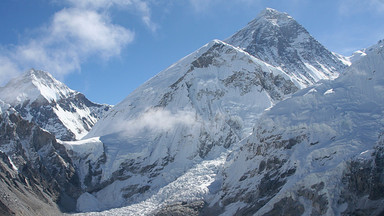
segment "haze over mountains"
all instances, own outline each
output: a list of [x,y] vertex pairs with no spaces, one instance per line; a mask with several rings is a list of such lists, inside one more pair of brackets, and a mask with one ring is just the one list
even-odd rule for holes
[[[1,136],[2,174],[6,177],[2,184],[10,195],[1,196],[1,211],[5,214],[26,214],[28,206],[43,206],[33,214],[57,213],[56,202],[62,211],[77,212],[94,215],[343,215],[380,215],[383,211],[384,192],[382,140],[384,93],[383,41],[348,58],[330,52],[316,40],[288,14],[267,8],[245,27],[224,41],[214,40],[174,64],[146,82],[114,107],[92,103],[81,94],[70,89],[46,72],[32,70],[0,89],[1,111]],[[27,200],[14,206],[7,197]],[[43,180],[32,184],[28,183],[30,178]],[[16,191],[28,191],[27,199]],[[36,201],[36,197],[45,201]]]

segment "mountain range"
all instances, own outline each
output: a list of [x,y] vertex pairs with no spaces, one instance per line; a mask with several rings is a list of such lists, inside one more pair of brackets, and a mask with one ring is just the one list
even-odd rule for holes
[[[60,212],[81,212],[86,215],[379,215],[384,213],[383,146],[383,76],[384,70],[383,41],[348,58],[328,51],[288,14],[267,8],[245,27],[224,41],[214,40],[172,65],[143,84],[114,107],[92,103],[84,95],[69,88],[52,77],[49,73],[32,69],[0,89],[1,117],[0,173],[5,179],[0,186],[8,189],[1,196],[0,210],[4,214],[26,214],[31,206],[42,206],[32,214],[56,214]],[[11,199],[24,200],[15,206]]]

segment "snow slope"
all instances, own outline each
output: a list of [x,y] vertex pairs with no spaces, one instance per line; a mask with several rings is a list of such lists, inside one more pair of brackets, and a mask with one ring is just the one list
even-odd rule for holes
[[68,140],[79,139],[83,137],[103,114],[111,108],[107,105],[101,105],[90,102],[85,96],[80,93],[70,89],[64,84],[55,79],[47,72],[32,69],[21,76],[12,80],[4,87],[0,88],[0,99],[10,104],[27,120],[35,122],[41,127],[54,134],[58,139]]
[[369,53],[354,63],[347,71],[334,81],[323,81],[312,87],[299,91],[291,98],[277,104],[261,118],[256,126],[252,135],[244,141],[241,150],[231,155],[224,173],[225,178],[220,196],[220,204],[225,210],[225,215],[271,215],[281,212],[285,214],[302,215],[353,215],[359,213],[366,215],[378,215],[383,212],[384,195],[379,191],[384,191],[382,175],[383,146],[381,136],[384,130],[384,122],[382,117],[384,113],[384,45],[381,40],[377,45],[368,48]]

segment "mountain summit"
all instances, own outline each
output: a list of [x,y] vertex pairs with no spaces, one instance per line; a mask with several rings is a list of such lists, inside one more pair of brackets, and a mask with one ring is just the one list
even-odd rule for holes
[[274,66],[279,67],[298,80],[303,87],[313,84],[321,79],[335,79],[339,74],[347,66],[342,63],[341,59],[329,51],[309,34],[306,29],[299,24],[290,16],[286,13],[281,12],[268,8],[263,11],[252,21],[245,27],[224,41],[240,48],[254,56]]
[[0,89],[0,98],[6,102],[14,106],[27,102],[36,102],[41,104],[46,103],[56,102],[60,100],[69,97],[77,93],[70,89],[64,84],[55,79],[52,75],[46,72],[39,70],[31,69],[22,75],[12,80],[4,87]]
[[90,101],[82,94],[69,88],[65,84],[55,79],[50,73],[39,70],[31,69],[22,75],[12,80],[4,87],[0,88],[0,99],[11,105],[21,114],[23,118],[36,123],[44,129],[54,134],[58,139],[65,140],[73,140],[82,138],[103,114],[110,109],[110,105],[104,105],[96,104]]

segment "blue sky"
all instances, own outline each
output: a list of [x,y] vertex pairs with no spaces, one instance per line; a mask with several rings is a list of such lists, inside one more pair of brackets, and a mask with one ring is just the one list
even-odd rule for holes
[[225,39],[243,27],[265,8],[270,7],[290,14],[318,40],[330,50],[347,56],[356,50],[371,46],[384,37],[384,0],[215,0],[0,0],[0,26],[2,30],[0,36],[0,85],[4,85],[9,79],[31,68],[48,71],[71,88],[84,93],[90,100],[100,103],[116,104],[122,100],[132,91],[144,82],[178,60],[214,39]]

